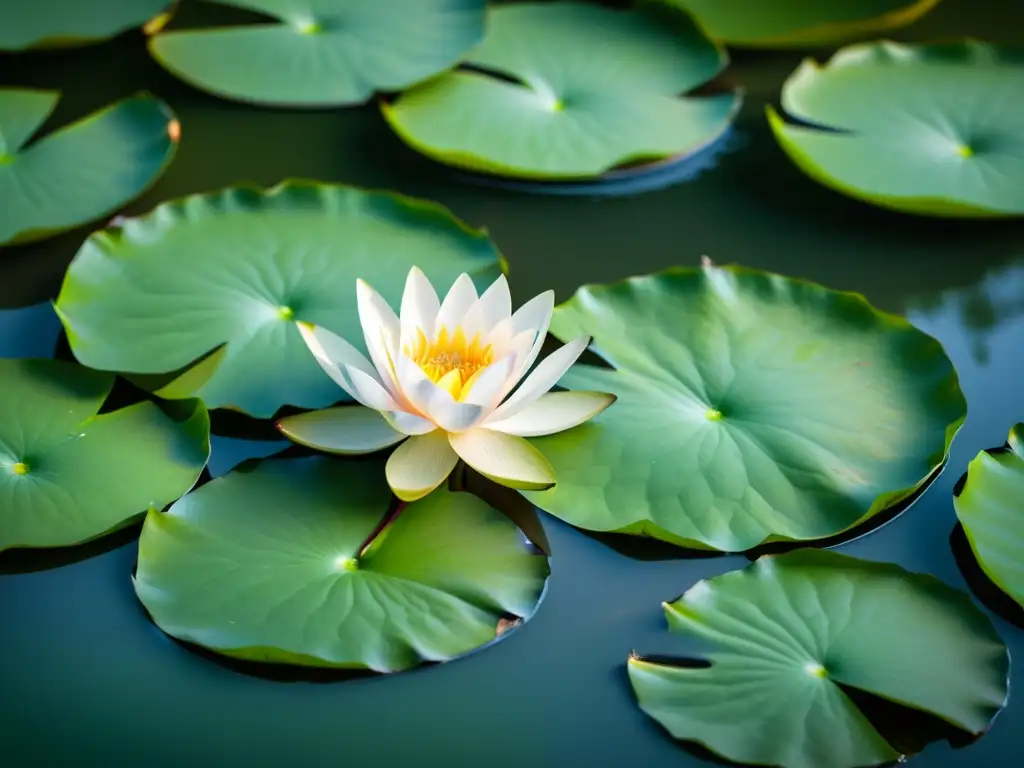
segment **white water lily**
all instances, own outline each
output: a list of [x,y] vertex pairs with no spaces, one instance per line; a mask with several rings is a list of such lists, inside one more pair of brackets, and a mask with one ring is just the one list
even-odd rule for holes
[[[539,295],[512,314],[510,291],[502,275],[479,297],[470,276],[461,274],[442,302],[423,273],[415,266],[408,275],[399,315],[364,280],[357,281],[358,310],[370,361],[347,341],[325,329],[300,322],[301,335],[323,369],[360,405],[330,409],[330,449],[345,453],[367,453],[402,442],[387,461],[386,473],[389,484],[398,497],[409,502],[427,495],[447,478],[461,457],[473,469],[503,485],[523,489],[547,489],[555,484],[554,470],[542,454],[524,438],[551,434],[577,426],[607,408],[616,396],[597,392],[548,392],[589,345],[589,336],[578,337],[548,356],[525,378],[538,356],[550,323],[554,300],[552,290]],[[282,431],[302,443],[302,435],[293,435],[283,423]]]

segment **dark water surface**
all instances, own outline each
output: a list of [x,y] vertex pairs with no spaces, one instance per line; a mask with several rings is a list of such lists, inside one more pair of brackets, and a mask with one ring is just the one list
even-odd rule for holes
[[[966,587],[950,546],[953,485],[977,450],[1002,444],[1010,424],[1024,418],[1024,230],[1022,222],[944,222],[881,212],[818,187],[793,168],[772,140],[762,112],[801,57],[795,54],[739,53],[729,76],[748,90],[737,132],[742,145],[690,184],[630,198],[599,200],[532,196],[465,185],[413,154],[392,137],[374,108],[312,112],[261,110],[217,101],[177,83],[148,60],[139,35],[86,50],[0,59],[0,82],[64,89],[54,127],[143,87],[167,99],[181,118],[184,134],[178,159],[158,186],[128,210],[139,213],[168,198],[244,180],[267,184],[292,176],[385,187],[441,201],[474,225],[486,225],[510,262],[510,281],[518,303],[551,286],[564,301],[580,283],[601,282],[681,264],[694,266],[704,254],[721,263],[735,262],[862,292],[879,308],[902,313],[942,341],[960,373],[970,417],[954,443],[949,467],[918,502],[888,526],[840,548],[844,552],[934,574],[956,587]],[[634,704],[623,666],[629,652],[680,654],[688,645],[665,630],[660,602],[673,599],[699,579],[745,565],[745,557],[640,561],[545,516],[554,554],[549,592],[534,619],[492,649],[450,664],[388,677],[334,683],[276,682],[247,676],[205,660],[168,639],[145,618],[128,579],[137,553],[134,540],[91,559],[47,570],[0,575],[0,765],[7,766],[418,766],[705,766],[670,740]],[[60,328],[44,302],[55,297],[66,264],[88,229],[44,243],[0,252],[0,355],[50,355]],[[1015,0],[946,0],[934,16],[903,36],[914,40],[962,32],[998,39],[1024,34],[1024,4]],[[964,751],[936,743],[913,761],[923,768],[1017,766],[1024,751],[1024,702],[1014,697],[989,734]],[[217,438],[211,471],[220,475],[244,457],[270,454],[282,445]],[[1024,631],[997,617],[996,624],[1016,659],[1024,659]],[[1013,687],[1024,684],[1024,667],[1013,666]]]

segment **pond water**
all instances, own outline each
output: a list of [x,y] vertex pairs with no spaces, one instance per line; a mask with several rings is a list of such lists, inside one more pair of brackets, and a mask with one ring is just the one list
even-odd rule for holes
[[[842,552],[934,574],[955,587],[966,588],[951,547],[953,486],[977,450],[1002,444],[1009,426],[1024,415],[1024,222],[944,222],[883,212],[824,190],[795,170],[771,138],[762,111],[801,56],[789,53],[739,54],[728,76],[748,91],[734,149],[691,183],[633,197],[600,200],[528,195],[469,186],[414,155],[392,137],[374,108],[313,112],[261,110],[217,101],[177,83],[148,59],[140,36],[133,35],[84,51],[0,59],[0,82],[63,89],[66,95],[50,125],[58,125],[142,88],[157,93],[172,105],[184,126],[180,154],[162,182],[128,211],[143,212],[164,199],[244,180],[267,184],[292,176],[388,188],[441,201],[473,225],[485,225],[509,260],[513,295],[523,299],[551,287],[563,301],[582,283],[602,282],[676,265],[696,265],[703,255],[862,292],[879,308],[904,314],[943,343],[959,372],[970,411],[945,471],[907,512],[885,527],[840,547]],[[136,554],[134,540],[87,560],[24,574],[0,563],[0,674],[0,762],[13,766],[82,765],[410,766],[695,766],[707,764],[674,743],[634,705],[623,664],[629,652],[683,654],[687,643],[665,629],[660,602],[674,599],[697,580],[745,565],[745,557],[639,559],[544,516],[554,553],[549,590],[535,618],[496,646],[456,662],[399,675],[331,683],[274,681],[248,676],[204,659],[167,638],[149,622],[134,597],[130,577]],[[40,244],[0,252],[0,356],[51,355],[60,329],[45,302],[55,297],[65,267],[87,229]],[[988,734],[966,750],[935,743],[913,761],[923,768],[1012,765],[1024,751],[1024,702],[1014,698]],[[920,39],[964,31],[997,40],[1024,29],[1024,2],[951,0],[904,38]],[[284,445],[217,437],[211,471],[219,475],[245,457],[270,454]],[[1016,658],[1024,658],[1024,631],[998,616],[995,624]],[[1014,665],[1011,688],[1024,684],[1024,668]]]

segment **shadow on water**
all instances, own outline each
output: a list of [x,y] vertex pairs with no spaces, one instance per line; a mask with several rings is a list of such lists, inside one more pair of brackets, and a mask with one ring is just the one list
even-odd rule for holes
[[15,548],[0,552],[0,576],[34,573],[64,567],[102,555],[124,546],[138,539],[145,513],[141,513],[132,518],[125,526],[87,542],[75,546],[55,548]]
[[951,531],[949,539],[954,559],[968,586],[972,592],[985,607],[1001,618],[1019,628],[1024,630],[1024,608],[998,587],[981,568],[972,549],[961,524],[957,523]]

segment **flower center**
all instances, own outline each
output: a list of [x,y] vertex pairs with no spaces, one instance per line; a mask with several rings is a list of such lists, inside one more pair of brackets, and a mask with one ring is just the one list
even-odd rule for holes
[[411,347],[407,346],[402,350],[408,357],[418,364],[425,374],[439,386],[449,391],[456,400],[468,393],[479,373],[493,362],[494,354],[491,344],[483,345],[479,333],[468,339],[460,325],[451,335],[444,326],[433,341],[429,340],[421,329],[417,331],[417,337]]

